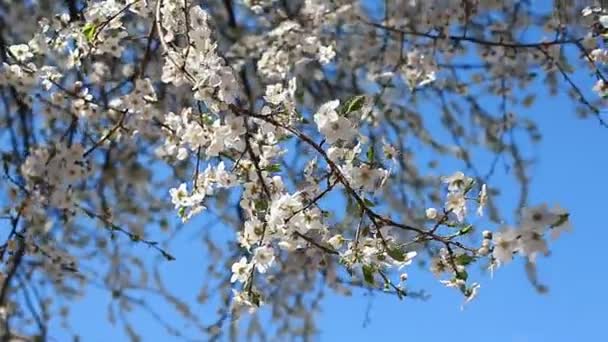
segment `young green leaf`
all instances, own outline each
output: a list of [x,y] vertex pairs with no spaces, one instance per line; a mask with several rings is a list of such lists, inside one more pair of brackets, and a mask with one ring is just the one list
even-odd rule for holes
[[455,261],[457,264],[465,266],[469,264],[475,260],[474,257],[471,256],[467,254],[460,254],[462,255],[458,255],[455,259]]
[[281,165],[277,163],[269,165],[265,168],[266,171],[271,172],[277,172],[281,171]]
[[469,233],[473,230],[473,226],[471,225],[467,225],[459,230],[459,235],[465,235]]
[[458,279],[462,279],[460,280],[466,281],[468,278],[468,274],[466,270],[462,270],[462,271],[457,272],[456,277]]
[[396,248],[391,248],[393,249],[389,249],[386,251],[389,256],[395,260],[400,261],[405,261],[405,253],[403,253],[400,249]]
[[363,265],[362,269],[363,271],[364,279],[368,284],[373,285],[375,284],[374,279],[374,268],[368,265]]
[[368,148],[366,155],[368,163],[372,164],[373,162],[374,164],[375,155],[375,151],[373,147],[373,146],[370,145]]
[[92,23],[86,23],[82,31],[86,38],[89,43],[92,43],[96,33],[97,29],[96,25],[95,25]]
[[365,98],[366,99],[364,95],[358,95],[348,100],[344,106],[344,114],[348,114],[355,111],[360,110],[363,106],[365,102]]

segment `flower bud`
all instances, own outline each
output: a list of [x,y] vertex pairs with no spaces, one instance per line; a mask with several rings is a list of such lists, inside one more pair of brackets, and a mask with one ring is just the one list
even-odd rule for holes
[[434,219],[437,217],[437,210],[434,208],[429,208],[427,209],[426,210],[426,215],[427,219],[433,220]]

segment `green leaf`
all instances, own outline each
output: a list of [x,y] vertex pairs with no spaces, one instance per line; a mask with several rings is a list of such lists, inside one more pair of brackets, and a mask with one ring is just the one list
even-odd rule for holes
[[207,114],[203,115],[202,114],[201,118],[204,124],[211,125],[213,125],[214,121],[215,121],[213,117]]
[[365,102],[366,97],[363,95],[357,95],[359,96],[355,96],[348,100],[344,106],[344,114],[348,114],[355,111],[360,110],[363,106]]
[[178,215],[183,218],[185,215],[186,207],[180,207],[178,210]]
[[468,274],[466,270],[461,270],[463,271],[459,271],[456,275],[456,278],[465,281],[468,279]]
[[386,252],[389,256],[395,260],[400,261],[404,261],[405,259],[405,253],[403,253],[400,249],[396,248],[392,248],[394,249],[388,249]]
[[455,259],[455,261],[457,264],[465,266],[469,264],[475,260],[475,258],[467,254],[460,254],[462,255],[458,255]]
[[569,213],[565,213],[567,214],[561,214],[558,221],[552,225],[551,224],[551,228],[557,227],[562,225],[563,224],[567,221],[568,221],[569,217]]
[[457,222],[453,221],[447,221],[443,223],[444,225],[452,228],[457,227],[460,225]]
[[92,23],[86,23],[82,31],[86,38],[89,43],[92,43],[96,33],[97,29],[96,25],[95,25]]
[[262,199],[259,199],[254,202],[255,208],[261,211],[265,211],[268,207],[268,203],[266,200]]
[[375,156],[375,151],[373,147],[373,146],[370,145],[368,148],[367,153],[366,152],[367,159],[370,164],[374,162]]
[[374,279],[374,268],[368,265],[363,265],[362,269],[363,271],[364,279],[368,284],[373,285],[375,284]]
[[281,171],[281,165],[277,163],[269,165],[265,168],[266,171],[271,172],[277,172]]
[[467,225],[459,230],[459,235],[465,235],[469,233],[473,230],[473,226],[471,225]]
[[375,205],[375,203],[370,200],[366,198],[363,199],[364,204],[368,207],[374,207]]

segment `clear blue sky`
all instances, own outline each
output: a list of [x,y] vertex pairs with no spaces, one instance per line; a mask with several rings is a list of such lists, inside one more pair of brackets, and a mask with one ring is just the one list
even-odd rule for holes
[[[442,287],[428,273],[413,271],[411,279],[412,288],[425,288],[432,296],[428,301],[408,300],[400,301],[394,296],[357,291],[353,297],[331,295],[324,301],[323,312],[319,318],[321,332],[319,339],[325,341],[370,341],[390,338],[397,341],[540,342],[601,341],[608,340],[607,318],[608,294],[605,289],[608,278],[605,253],[608,239],[604,237],[608,184],[604,178],[608,170],[607,150],[608,144],[608,129],[603,128],[592,118],[582,120],[575,117],[573,105],[562,95],[554,98],[541,98],[528,114],[539,123],[544,138],[534,151],[539,158],[532,171],[531,204],[542,202],[557,203],[571,212],[574,232],[564,235],[551,245],[553,255],[539,260],[539,273],[541,281],[550,287],[549,294],[539,295],[527,281],[521,260],[498,270],[492,280],[488,275],[475,278],[482,284],[478,299],[461,311],[462,296],[456,291]],[[89,295],[77,304],[73,322],[85,341],[106,341],[110,339],[125,339],[122,331],[110,329],[105,319],[109,296],[107,292],[91,289]],[[173,251],[176,256],[176,261],[163,267],[173,277],[172,284],[184,294],[195,294],[202,281],[203,265],[199,251],[202,246],[197,239],[187,239],[195,233],[193,229]],[[168,341],[163,329],[146,316],[133,319],[144,333],[144,340],[157,341]],[[590,97],[593,80],[580,72],[575,80]],[[503,188],[505,199],[515,194]],[[369,324],[363,326],[368,308]],[[50,333],[61,340],[64,335]],[[142,247],[142,253],[153,253]],[[210,312],[200,311],[199,315],[206,315]]]

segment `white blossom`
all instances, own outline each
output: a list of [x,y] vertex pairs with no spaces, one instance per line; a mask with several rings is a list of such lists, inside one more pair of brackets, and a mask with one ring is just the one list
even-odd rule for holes
[[314,115],[314,120],[319,130],[325,137],[328,142],[332,144],[339,140],[346,141],[351,141],[357,133],[352,124],[348,119],[343,116],[340,116],[336,111],[340,103],[337,99],[326,103],[320,107],[318,111]]
[[269,246],[259,246],[254,251],[253,262],[256,268],[259,273],[266,273],[273,264],[275,259],[274,249]]
[[494,233],[493,242],[494,244],[492,256],[501,264],[505,264],[509,262],[513,259],[513,253],[517,251],[518,247],[518,233],[515,229],[509,228],[505,228],[503,231]]
[[242,283],[246,281],[250,275],[250,272],[252,268],[252,264],[248,262],[246,257],[242,257],[238,262],[235,262],[232,266],[232,275],[230,280],[232,284],[237,281]]
[[425,213],[428,220],[433,220],[437,218],[437,209],[433,208],[427,208]]

